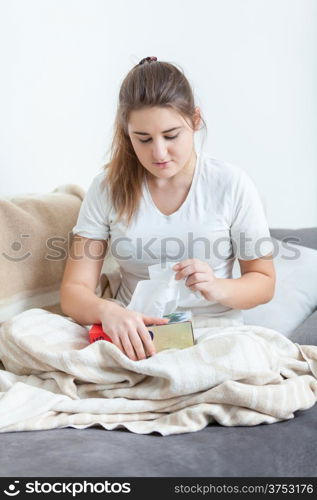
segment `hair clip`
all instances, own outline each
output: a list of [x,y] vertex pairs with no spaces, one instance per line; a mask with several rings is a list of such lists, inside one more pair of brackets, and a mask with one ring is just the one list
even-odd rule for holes
[[149,56],[144,58],[137,64],[141,65],[145,63],[147,60],[149,63],[153,61],[157,61],[157,57],[155,56]]

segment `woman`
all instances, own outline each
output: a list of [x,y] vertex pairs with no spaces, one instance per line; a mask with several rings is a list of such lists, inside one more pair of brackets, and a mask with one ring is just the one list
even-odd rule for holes
[[[121,86],[110,161],[102,172],[95,176],[82,204],[77,223],[73,230],[76,237],[67,263],[61,288],[61,304],[63,312],[82,324],[100,323],[116,346],[132,360],[139,360],[156,353],[146,325],[167,323],[166,319],[145,316],[142,312],[126,309],[138,281],[149,278],[147,266],[168,260],[175,261],[175,279],[182,279],[192,293],[188,301],[180,305],[179,310],[190,309],[195,317],[226,320],[228,324],[242,324],[242,310],[270,301],[274,292],[275,276],[272,258],[272,245],[263,207],[253,183],[242,169],[207,157],[195,151],[194,136],[202,121],[199,108],[195,106],[192,90],[183,73],[172,64],[158,61],[156,57],[143,58],[128,74]],[[112,254],[120,265],[122,281],[114,301],[97,297],[95,292],[110,236]],[[239,260],[242,278],[232,279],[232,267],[235,257]]]

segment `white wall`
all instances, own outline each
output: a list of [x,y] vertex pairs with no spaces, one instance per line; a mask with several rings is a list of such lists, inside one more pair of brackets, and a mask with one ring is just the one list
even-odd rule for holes
[[196,97],[208,126],[205,152],[214,157],[232,162],[246,169],[256,183],[265,200],[270,227],[300,227],[317,225],[317,4],[316,0],[177,0],[115,0],[0,0],[0,47],[1,52],[0,107],[0,156],[1,178],[0,191],[2,195],[48,191],[63,183],[77,183],[87,188],[92,178],[106,161],[120,82],[133,65],[145,56],[156,55],[159,59],[177,63],[182,67],[193,86]]

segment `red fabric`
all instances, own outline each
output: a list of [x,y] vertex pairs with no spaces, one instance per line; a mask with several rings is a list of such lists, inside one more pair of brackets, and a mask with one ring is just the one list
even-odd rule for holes
[[95,324],[90,328],[89,333],[89,339],[90,343],[92,343],[99,340],[105,340],[111,342],[112,342],[111,338],[103,331],[102,327],[103,326],[99,324]]

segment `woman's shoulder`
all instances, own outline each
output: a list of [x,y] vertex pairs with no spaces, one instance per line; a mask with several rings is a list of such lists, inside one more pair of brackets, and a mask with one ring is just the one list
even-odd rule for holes
[[207,155],[202,155],[200,160],[201,164],[203,182],[214,187],[218,189],[223,186],[226,190],[229,186],[235,186],[241,184],[245,181],[247,181],[249,177],[245,170],[241,167],[236,164],[230,162],[225,160],[221,160]]
[[103,169],[93,176],[90,182],[89,190],[92,194],[97,195],[102,195],[107,189],[107,170]]
[[107,170],[105,169],[103,169],[100,171],[92,177],[92,179],[91,183],[98,187],[102,188],[104,183],[106,185]]
[[100,171],[92,177],[88,188],[86,192],[85,199],[85,203],[91,205],[96,206],[103,210],[108,207],[110,198],[109,197],[109,193],[106,180],[106,171],[104,170]]

